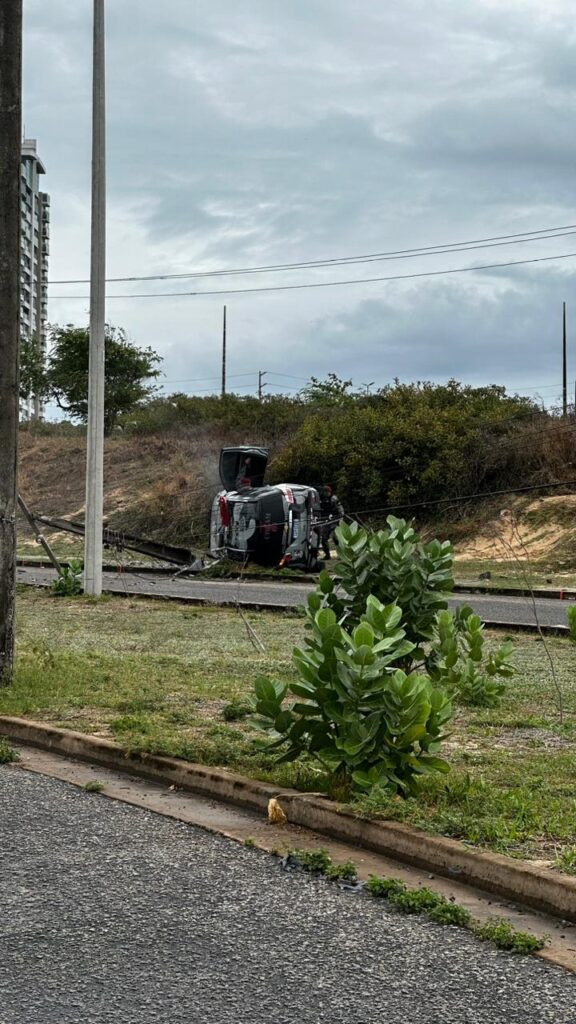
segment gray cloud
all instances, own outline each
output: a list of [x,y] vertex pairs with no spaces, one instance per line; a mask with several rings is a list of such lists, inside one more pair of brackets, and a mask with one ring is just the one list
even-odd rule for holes
[[[244,3],[174,0],[160,7],[151,0],[124,0],[108,5],[109,189],[109,269],[113,275],[205,269],[329,257],[499,234],[573,221],[576,147],[572,127],[575,100],[574,35],[569,0],[475,0],[460,6],[440,0],[407,0],[401,5],[341,0],[248,0]],[[304,376],[333,370],[352,375],[358,358],[363,379],[458,376],[478,382],[551,383],[546,332],[571,281],[571,262],[557,269],[532,267],[508,273],[272,295],[110,302],[109,317],[127,327],[135,339],[164,353],[167,379],[216,375],[221,302],[229,302],[233,371],[268,368]],[[27,0],[25,92],[27,134],[38,137],[53,201],[51,276],[57,280],[87,272],[89,220],[91,2],[85,0]],[[292,272],[285,283],[426,270],[468,264],[568,252],[576,248],[569,238],[528,246],[342,271]],[[86,301],[52,300],[50,314],[53,320],[86,319]],[[192,285],[179,283],[140,290],[185,290]],[[280,278],[254,277],[249,285],[276,283]],[[242,287],[247,278],[232,278],[229,287]],[[75,290],[54,287],[53,296]],[[205,290],[223,281],[202,281]]]

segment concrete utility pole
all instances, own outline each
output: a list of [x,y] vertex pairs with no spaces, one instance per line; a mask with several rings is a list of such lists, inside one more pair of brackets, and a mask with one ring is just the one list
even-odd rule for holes
[[224,304],[223,311],[223,329],[222,352],[222,374],[221,393],[221,397],[224,398],[226,394],[226,377],[227,369],[226,365],[227,357],[227,308]]
[[94,0],[93,81],[92,192],[91,280],[90,291],[90,338],[87,443],[84,591],[88,594],[98,597],[102,592],[104,408],[105,376],[105,308],[106,266],[106,118],[105,95],[105,15],[104,0]]
[[17,455],[19,409],[20,248],[21,199],[20,194],[22,119],[22,0],[11,0],[0,3],[0,687],[11,683],[14,655],[16,542]]

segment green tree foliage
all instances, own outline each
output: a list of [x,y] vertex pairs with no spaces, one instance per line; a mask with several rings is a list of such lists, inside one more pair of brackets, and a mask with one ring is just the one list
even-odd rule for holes
[[[160,371],[156,367],[162,360],[151,348],[142,349],[129,342],[123,329],[107,325],[105,336],[105,433],[109,435],[120,414],[129,412],[154,393],[154,388],[149,382],[158,377]],[[85,422],[87,418],[88,398],[89,333],[87,329],[68,325],[64,327],[52,326],[50,330],[50,352],[46,372],[48,393],[55,400],[59,407],[73,418]]]
[[201,426],[218,431],[236,431],[238,436],[253,443],[277,441],[291,434],[307,415],[307,408],[301,400],[281,395],[266,395],[261,402],[256,396],[228,394],[222,398],[216,395],[198,396],[176,393],[166,397],[157,396],[119,419],[125,433],[148,435],[158,433],[179,432],[188,428]]
[[447,610],[447,596],[452,588],[452,552],[449,543],[423,542],[407,522],[389,516],[387,530],[371,532],[354,523],[336,530],[341,561],[333,576],[323,572],[317,590],[308,598],[307,613],[309,632],[305,647],[293,650],[297,679],[286,684],[263,678],[256,681],[253,700],[254,726],[269,734],[272,748],[282,749],[281,760],[294,760],[305,754],[316,758],[339,786],[367,790],[377,787],[389,792],[413,795],[423,774],[449,769],[438,756],[453,709],[454,698],[489,707],[498,702],[504,686],[498,679],[512,674],[509,643],[487,657],[484,653],[482,623],[468,608],[453,614]]
[[44,355],[36,339],[22,337],[20,347],[20,398],[24,401],[36,396],[41,401],[47,397],[48,385]]
[[[428,383],[404,384],[397,382],[373,395],[333,395],[333,400],[317,401],[318,384],[304,392],[309,412],[272,466],[275,479],[312,483],[329,480],[344,502],[358,510],[405,502],[420,502],[516,482],[510,477],[523,475],[514,468],[518,453],[513,445],[501,443],[520,422],[543,416],[529,399],[509,396],[501,387],[472,388],[451,380],[446,386]],[[523,445],[521,454],[525,465],[526,449]],[[330,380],[325,389],[330,393]]]
[[329,373],[327,379],[322,381],[315,377],[311,377],[309,383],[300,393],[302,400],[310,405],[318,407],[347,407],[354,402],[356,397],[352,391],[352,379],[343,380],[333,373]]

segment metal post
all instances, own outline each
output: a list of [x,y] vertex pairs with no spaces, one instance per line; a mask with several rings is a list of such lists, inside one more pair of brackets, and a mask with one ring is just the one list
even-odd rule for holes
[[94,0],[93,85],[92,194],[91,278],[90,295],[90,333],[86,490],[86,524],[84,589],[87,594],[98,596],[102,593],[103,465],[104,433],[105,347],[106,211],[106,119],[105,96],[105,15],[104,0]]
[[227,351],[227,308],[224,304],[223,311],[223,330],[222,353],[222,374],[221,393],[221,397],[224,398],[226,394],[226,375],[227,367],[226,369]]
[[565,419],[567,416],[567,331],[566,308],[566,302],[563,302],[563,415]]
[[62,568],[58,559],[47,540],[39,529],[33,515],[20,494],[18,494],[18,504],[28,523],[34,534],[37,541],[43,548],[58,573],[60,573]]
[[20,307],[20,242],[21,200],[20,195],[22,116],[22,0],[0,3],[0,687],[11,683],[14,658],[16,547],[17,452],[19,411],[19,329]]

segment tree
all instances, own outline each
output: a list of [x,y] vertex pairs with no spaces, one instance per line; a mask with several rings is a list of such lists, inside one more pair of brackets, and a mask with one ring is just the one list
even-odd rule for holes
[[[156,388],[148,382],[158,377],[160,371],[154,367],[161,362],[161,357],[150,348],[142,349],[129,342],[125,330],[106,324],[105,341],[105,435],[110,434],[120,414],[129,412],[140,403],[154,394]],[[88,395],[89,334],[88,328],[69,326],[50,326],[51,349],[48,361],[47,376],[49,394],[61,409],[82,422],[87,421]]]
[[22,337],[20,345],[20,397],[24,402],[35,397],[44,402],[48,394],[48,381],[44,354],[36,339]]
[[300,397],[308,404],[320,406],[340,406],[352,403],[356,396],[350,392],[353,383],[351,379],[344,380],[334,373],[329,373],[327,378],[323,381],[313,376],[310,378],[310,382],[300,391]]

